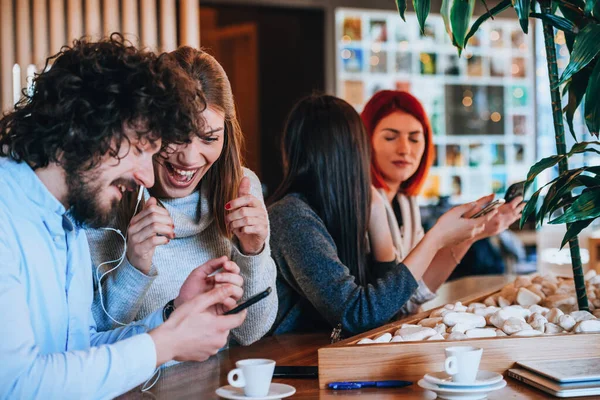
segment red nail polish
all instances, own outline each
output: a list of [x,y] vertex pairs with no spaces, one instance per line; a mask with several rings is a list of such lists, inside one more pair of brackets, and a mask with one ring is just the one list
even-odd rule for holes
[[227,210],[231,209],[231,206],[228,202],[225,206],[226,211]]

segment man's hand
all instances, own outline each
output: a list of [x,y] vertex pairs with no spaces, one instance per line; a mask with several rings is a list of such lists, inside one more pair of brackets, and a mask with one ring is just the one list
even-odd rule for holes
[[187,361],[204,361],[212,355],[216,354],[218,350],[226,345],[230,330],[241,325],[246,317],[246,311],[230,315],[219,315],[214,312],[217,306],[234,297],[241,296],[241,288],[231,284],[222,284],[205,293],[196,296],[183,304],[174,311],[166,322],[149,333],[155,344],[157,356],[157,367],[170,360]]
[[[195,269],[190,273],[180,289],[179,296],[173,301],[176,308],[200,294],[205,293],[220,285],[230,284],[241,289],[243,285],[243,278],[239,275],[240,270],[237,264],[230,260],[225,256],[219,258],[210,260]],[[218,313],[222,313],[234,307],[244,293],[236,290],[234,294],[231,298],[225,300],[216,307]],[[223,270],[217,273],[213,276],[208,276],[221,269]]]

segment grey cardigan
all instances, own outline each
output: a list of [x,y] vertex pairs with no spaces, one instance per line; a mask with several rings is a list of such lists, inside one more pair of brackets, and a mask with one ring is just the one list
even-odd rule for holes
[[369,283],[365,286],[360,286],[348,269],[338,258],[336,245],[321,219],[303,198],[297,194],[289,194],[269,208],[272,232],[271,239],[272,255],[278,267],[277,287],[279,300],[279,311],[272,330],[272,334],[330,329],[340,323],[346,333],[355,334],[380,326],[394,317],[411,297],[417,288],[418,283],[404,264],[394,262],[369,265]]

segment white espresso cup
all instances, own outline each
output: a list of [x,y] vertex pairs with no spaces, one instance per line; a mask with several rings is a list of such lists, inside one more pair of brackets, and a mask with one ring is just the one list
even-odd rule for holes
[[263,397],[268,394],[276,362],[269,359],[245,359],[236,362],[236,369],[231,370],[228,374],[228,382],[231,386],[239,388],[243,387],[245,396],[250,397]]
[[471,383],[475,382],[482,354],[483,350],[484,349],[470,346],[454,346],[445,349],[446,356],[445,363],[445,372],[452,376],[452,381],[460,383]]

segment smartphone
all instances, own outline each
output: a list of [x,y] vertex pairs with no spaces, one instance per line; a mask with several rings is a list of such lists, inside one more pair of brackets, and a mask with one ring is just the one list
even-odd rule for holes
[[261,300],[265,298],[271,293],[272,289],[273,288],[269,287],[266,290],[251,297],[243,303],[240,304],[236,307],[224,313],[224,315],[236,314]]
[[523,181],[511,184],[507,190],[504,198],[507,203],[512,201],[515,198],[519,196],[523,197],[524,195],[524,188],[526,181]]
[[318,378],[318,366],[275,366],[273,377],[284,378]]
[[496,199],[488,204],[481,210],[472,216],[471,219],[475,219],[483,216],[491,212],[505,203],[505,199]]

